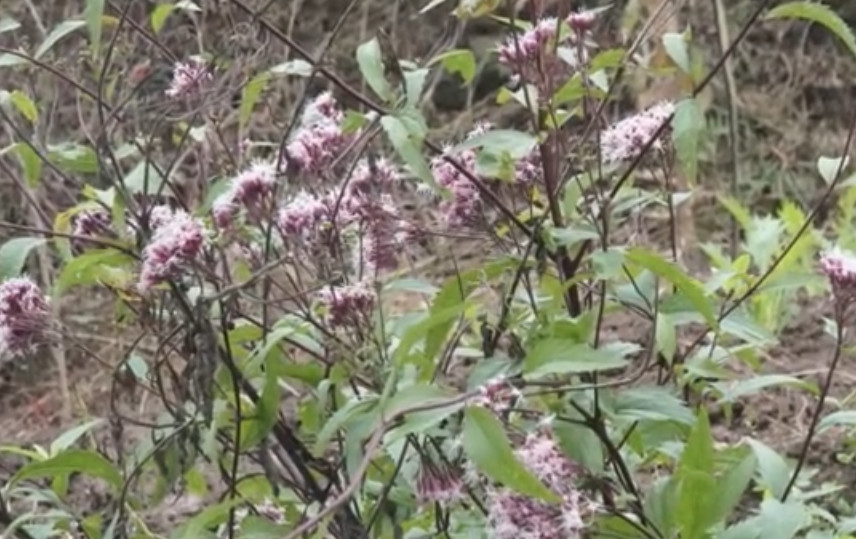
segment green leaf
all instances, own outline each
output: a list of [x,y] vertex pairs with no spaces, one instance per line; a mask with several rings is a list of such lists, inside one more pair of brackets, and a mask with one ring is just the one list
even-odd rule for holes
[[46,240],[44,238],[32,237],[21,237],[11,239],[4,243],[0,248],[0,280],[19,276],[22,272],[28,256],[33,249],[45,244]]
[[804,389],[812,389],[812,385],[798,378],[789,375],[779,374],[771,374],[767,375],[758,375],[745,380],[741,380],[725,382],[716,382],[711,385],[722,393],[721,402],[725,403],[736,401],[738,398],[754,394],[768,387],[783,386]]
[[526,379],[536,379],[546,375],[553,375],[574,374],[619,369],[626,367],[628,363],[623,356],[625,351],[607,347],[596,349],[587,344],[582,344],[572,340],[555,338],[538,341],[527,355],[524,361],[523,372]]
[[392,116],[385,116],[381,118],[380,123],[387,134],[391,143],[398,154],[418,178],[435,188],[439,189],[431,171],[421,151],[422,140],[412,137],[406,126],[399,118]]
[[375,93],[385,101],[389,101],[392,97],[392,91],[388,82],[385,77],[385,72],[380,45],[376,37],[358,46],[356,53],[356,57],[360,71],[365,81],[372,89]]
[[644,513],[658,531],[658,537],[677,537],[677,533],[674,533],[678,516],[678,507],[681,501],[680,482],[674,477],[658,477],[643,497]]
[[16,90],[9,93],[4,96],[4,101],[6,100],[14,106],[16,110],[31,123],[35,123],[38,116],[38,110],[34,102],[24,93],[18,90]]
[[677,473],[680,483],[681,495],[677,510],[678,514],[678,523],[682,529],[681,537],[691,538],[702,537],[707,528],[714,523],[710,521],[710,506],[717,500],[711,498],[715,493],[716,482],[713,475],[714,457],[713,440],[706,410],[702,407],[682,453]]
[[176,7],[172,4],[158,4],[152,11],[150,15],[150,24],[154,33],[158,35],[169,16],[173,12]]
[[726,521],[740,502],[746,489],[752,478],[756,465],[756,459],[754,454],[750,452],[730,469],[727,473],[717,479],[716,493],[712,496],[713,506],[709,521],[713,524]]
[[123,182],[126,189],[132,194],[155,194],[160,192],[164,183],[165,179],[158,171],[155,167],[154,163],[144,158],[138,162],[135,166],[126,176]]
[[47,52],[59,41],[73,32],[87,25],[87,22],[83,20],[66,20],[58,25],[47,35],[45,39],[35,52],[34,58],[38,60]]
[[43,168],[43,160],[29,144],[20,142],[13,145],[12,147],[17,155],[23,169],[27,185],[32,188],[37,186],[41,179],[41,175]]
[[130,270],[134,262],[133,258],[114,249],[93,249],[71,259],[62,269],[54,285],[54,294],[61,294],[71,288],[78,286],[94,285],[103,282],[121,288],[131,280],[133,276]]
[[0,20],[0,34],[18,29],[21,26],[19,22],[9,17],[2,17]]
[[769,488],[772,495],[777,499],[781,498],[790,479],[791,469],[785,460],[778,453],[761,442],[751,438],[746,438],[757,460],[757,470],[760,475],[762,486]]
[[257,75],[247,83],[242,90],[241,100],[239,107],[239,126],[242,131],[245,128],[251,116],[253,111],[268,83],[272,74],[268,71]]
[[698,161],[700,149],[701,136],[705,128],[705,119],[698,101],[694,98],[686,98],[677,104],[672,122],[673,130],[672,135],[678,161],[680,162],[690,184],[695,183],[698,169]]
[[85,15],[87,25],[89,30],[91,47],[94,56],[97,58],[99,55],[102,33],[102,18],[104,10],[104,0],[87,0],[86,4]]
[[295,59],[277,65],[269,69],[270,73],[278,76],[285,75],[293,75],[307,77],[311,75],[313,71],[313,65],[302,59]]
[[661,257],[642,248],[633,248],[627,254],[627,259],[637,264],[672,283],[686,298],[711,327],[716,329],[718,325],[713,307],[705,296],[704,289],[702,285],[681,271],[677,266]]
[[409,70],[404,72],[405,86],[406,104],[410,107],[416,107],[422,95],[429,71],[426,67],[421,69]]
[[321,454],[325,450],[327,445],[334,435],[341,429],[346,427],[349,422],[377,411],[377,406],[378,402],[377,398],[368,398],[366,399],[353,399],[336,411],[327,421],[322,429],[319,433],[315,445],[315,454]]
[[640,387],[623,391],[617,394],[615,405],[615,413],[621,417],[640,420],[667,421],[674,421],[687,425],[693,425],[695,421],[695,416],[684,403],[674,395],[663,388],[649,387]]
[[817,165],[817,170],[821,176],[828,185],[832,184],[839,172],[839,169],[842,173],[846,168],[850,161],[849,157],[839,158],[832,158],[822,156],[818,158]]
[[691,64],[688,46],[688,35],[685,33],[665,33],[662,37],[662,42],[666,52],[679,68],[687,74],[691,74]]
[[482,148],[487,151],[494,154],[500,154],[507,153],[514,159],[519,159],[528,155],[534,148],[538,142],[537,138],[525,132],[508,129],[494,129],[484,133],[474,136],[459,144],[451,152],[456,153],[466,150],[476,148]]
[[489,477],[521,494],[531,496],[553,503],[560,501],[558,496],[549,489],[518,460],[511,447],[511,443],[497,418],[489,410],[479,407],[470,407],[465,410],[462,438],[463,450],[480,471]]
[[787,18],[792,19],[803,19],[823,25],[840,39],[856,58],[856,39],[852,31],[843,19],[829,7],[820,3],[805,1],[796,1],[777,6],[767,14],[767,19]]
[[52,456],[56,456],[69,448],[86,433],[104,423],[104,420],[99,418],[90,421],[77,426],[65,432],[54,440],[51,444],[49,452]]
[[818,424],[818,433],[822,432],[830,428],[841,426],[845,426],[851,428],[856,427],[856,410],[843,410],[831,413],[821,419]]
[[170,537],[173,539],[199,539],[207,536],[207,530],[213,527],[224,523],[228,518],[229,509],[246,502],[240,497],[233,497],[214,505],[209,505],[175,530]]
[[768,498],[761,502],[761,509],[759,515],[759,523],[764,539],[790,539],[796,536],[800,530],[811,522],[811,517],[807,512],[804,504],[794,501],[783,503],[776,499]]
[[68,450],[46,460],[30,463],[21,468],[9,479],[7,487],[24,480],[45,477],[66,476],[73,473],[78,473],[93,476],[104,480],[118,491],[122,489],[123,481],[121,475],[114,465],[102,455],[93,451],[83,450]]
[[475,76],[476,70],[476,62],[475,57],[472,51],[468,49],[454,49],[442,53],[433,58],[428,65],[431,66],[440,61],[444,69],[450,73],[455,74],[459,74],[465,84],[470,84]]
[[[563,421],[554,423],[553,428],[563,450],[575,461],[583,465],[587,470],[596,475],[603,473],[604,463],[603,449],[600,440],[592,429],[583,425]],[[571,408],[570,418],[583,419]]]
[[77,144],[72,142],[69,142],[57,145],[50,145],[47,147],[49,159],[60,167],[74,173],[96,173],[99,169],[99,165],[97,156],[94,150],[89,146]]
[[246,431],[242,432],[240,447],[243,452],[254,447],[262,441],[270,432],[278,417],[281,390],[276,370],[272,364],[274,360],[269,354],[266,359],[265,380],[260,399],[256,405],[254,415],[249,421],[245,421],[242,427],[246,427]]

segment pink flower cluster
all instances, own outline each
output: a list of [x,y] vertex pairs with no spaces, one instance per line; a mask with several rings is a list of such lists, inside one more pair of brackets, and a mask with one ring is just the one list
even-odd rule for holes
[[232,180],[227,191],[217,197],[212,205],[212,213],[214,222],[218,228],[225,229],[231,226],[238,211],[243,207],[251,215],[264,215],[269,206],[273,202],[270,197],[273,191],[276,179],[276,170],[272,164],[265,162],[256,162]]
[[196,59],[191,59],[190,61],[176,63],[173,70],[173,77],[170,87],[164,92],[167,96],[174,99],[185,98],[199,94],[213,79],[213,75],[203,61]]
[[42,338],[48,327],[50,314],[49,305],[49,300],[32,280],[27,277],[9,278],[0,284],[0,357],[18,357],[30,352],[33,348]]
[[433,176],[438,184],[449,191],[451,195],[450,199],[442,200],[440,204],[440,211],[447,226],[453,228],[470,225],[476,220],[482,207],[480,195],[477,188],[469,178],[457,167],[445,159],[444,156],[451,156],[470,174],[475,175],[475,165],[476,155],[474,150],[466,150],[453,156],[448,148],[442,156],[435,157],[432,161],[431,165]]
[[361,324],[372,312],[376,303],[376,295],[370,284],[364,281],[354,284],[322,290],[319,294],[319,298],[326,311],[326,321],[332,329],[351,327]]
[[[536,85],[541,93],[540,99],[548,99],[566,76],[585,62],[585,57],[579,56],[586,51],[577,46],[582,33],[594,25],[594,15],[590,13],[573,13],[566,20],[560,21],[555,18],[545,18],[534,24],[532,28],[520,35],[510,37],[498,49],[499,62],[513,69],[516,77],[524,82]],[[565,47],[562,55],[557,55],[557,49],[560,45]],[[568,32],[568,27],[574,29],[577,33]]]
[[505,376],[497,376],[488,381],[479,388],[478,394],[471,400],[470,404],[487,408],[496,414],[501,415],[510,410],[522,395],[520,391],[510,383]]
[[836,248],[822,255],[820,261],[820,269],[829,278],[838,309],[840,314],[856,301],[856,256]]
[[206,231],[201,221],[181,209],[168,214],[162,208],[157,213],[153,211],[150,220],[155,233],[143,253],[143,266],[141,272],[139,286],[141,290],[146,291],[170,278],[178,276],[182,270],[190,264],[200,255],[206,240]]
[[584,503],[589,504],[582,492],[576,486],[579,481],[579,467],[565,456],[549,429],[543,428],[539,432],[528,435],[523,445],[516,450],[516,455],[523,464],[560,498],[560,503],[556,504],[521,495],[509,489],[502,487],[489,489],[488,502],[488,521],[495,539],[537,538],[542,539],[567,539],[581,537],[584,526],[582,515]]
[[[481,194],[469,177],[475,177],[485,185],[494,186],[498,184],[479,175],[476,170],[476,152],[472,149],[466,149],[455,153],[448,147],[443,154],[434,158],[430,163],[433,176],[438,185],[448,190],[451,196],[440,202],[440,212],[445,225],[450,228],[464,227],[476,223],[483,209]],[[514,186],[530,186],[541,181],[543,177],[543,172],[539,149],[536,147],[528,154],[514,163]],[[465,140],[470,140],[491,130],[492,126],[485,122],[479,124],[467,135]],[[417,192],[424,197],[434,194],[429,185],[421,184],[417,188]],[[459,167],[449,161],[451,157]]]
[[305,191],[300,191],[290,202],[280,209],[277,221],[281,232],[285,237],[293,241],[307,241],[316,235],[325,223],[330,223],[332,216],[332,210],[335,204],[335,199],[332,194],[324,197],[317,197]]
[[450,504],[462,498],[464,493],[464,483],[462,475],[451,467],[443,463],[436,463],[425,459],[421,464],[417,478],[415,491],[417,500],[420,504],[438,503],[445,504]]
[[670,102],[661,102],[636,115],[621,120],[604,131],[601,136],[601,152],[604,160],[611,163],[634,162],[650,142],[653,149],[662,151],[663,147],[662,139],[669,131],[668,125],[658,135],[658,131],[663,124],[667,123],[675,110],[674,104]]
[[304,110],[299,128],[287,146],[287,155],[290,162],[296,165],[299,170],[306,173],[317,174],[325,171],[346,147],[351,137],[342,131],[341,126],[344,116],[331,94],[324,92],[315,98]]

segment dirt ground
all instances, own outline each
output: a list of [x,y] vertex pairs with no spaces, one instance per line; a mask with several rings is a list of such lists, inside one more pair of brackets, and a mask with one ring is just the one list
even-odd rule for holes
[[[841,46],[821,30],[801,24],[761,23],[740,48],[733,68],[737,77],[741,140],[740,153],[744,158],[742,189],[757,211],[772,211],[783,197],[793,197],[807,205],[816,199],[821,184],[814,169],[818,155],[836,155],[842,146],[851,108],[847,106],[856,94],[856,68]],[[58,412],[62,409],[56,368],[47,353],[24,364],[5,364],[0,381],[0,444],[46,443],[83,417],[100,417],[107,414],[112,374],[86,360],[71,345],[67,352],[76,418],[65,421]],[[425,55],[444,34],[444,18],[437,14],[419,24],[419,32],[411,32],[412,19],[421,2],[359,1],[352,20],[328,55],[328,63],[355,80],[353,48],[382,26],[391,33],[403,58]],[[717,436],[724,441],[734,441],[747,434],[757,438],[793,457],[806,431],[814,399],[796,390],[777,390],[744,400],[742,410],[731,423],[717,425]],[[787,373],[820,382],[832,355],[832,341],[823,331],[823,316],[830,316],[830,306],[823,300],[810,300],[801,306],[799,317],[785,329],[778,344],[765,352],[764,370],[773,373]],[[111,301],[86,293],[63,298],[63,324],[109,364],[116,364],[132,336],[122,334],[103,313],[112,312]],[[311,50],[317,50],[323,32],[329,31],[349,2],[341,0],[324,2],[290,2],[291,8],[272,7],[266,16],[269,21],[289,30],[296,40]],[[214,8],[205,24],[207,48],[248,51],[264,42],[265,55],[247,53],[249,70],[273,56],[287,58],[285,48],[254,32],[245,33],[245,42],[218,43],[217,31],[247,24],[247,17],[234,10]],[[823,476],[845,483],[856,481],[855,469],[837,458],[845,443],[845,432],[831,432],[817,440],[810,464],[819,468]],[[472,117],[460,110],[462,96],[454,84],[447,84],[433,104],[437,138],[450,137],[453,131],[464,129]],[[711,14],[700,4],[691,17],[694,34],[708,58],[713,58],[717,49]],[[727,144],[708,149],[702,172],[703,188],[715,190],[728,182],[718,161],[727,157]],[[702,239],[721,239],[724,228],[724,210],[710,205],[697,215]],[[606,330],[622,340],[641,342],[649,329],[642,320],[609,319]],[[856,361],[844,361],[835,382],[834,396],[846,398],[856,385]],[[474,97],[473,115],[489,114],[497,81],[485,80]],[[166,46],[180,57],[187,40],[180,23],[173,20],[163,34]],[[130,67],[149,56],[161,63],[163,55],[140,41],[124,43],[134,55],[121,60]],[[725,123],[724,84],[717,80],[710,123],[722,130]],[[476,44],[501,36],[494,26],[472,28],[460,38],[461,44]],[[297,89],[282,87],[267,101],[271,109],[294,98]],[[729,9],[733,35],[747,11],[748,0]],[[157,413],[153,402],[134,402],[141,416]],[[63,13],[45,13],[45,23],[48,27],[62,19]],[[24,21],[29,16],[22,5],[10,14]],[[5,220],[21,218],[8,208],[0,208]],[[288,115],[274,113],[271,131]],[[82,40],[70,39],[64,46],[74,48],[82,46]],[[0,457],[0,473],[11,464]],[[492,117],[500,125],[508,118]]]

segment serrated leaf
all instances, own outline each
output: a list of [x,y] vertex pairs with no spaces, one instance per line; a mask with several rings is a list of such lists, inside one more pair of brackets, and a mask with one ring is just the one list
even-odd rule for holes
[[790,479],[791,471],[790,467],[784,459],[775,451],[760,441],[751,438],[747,438],[747,442],[755,455],[757,462],[757,470],[760,476],[762,486],[769,488],[772,495],[777,499],[781,498]]
[[694,98],[687,98],[677,104],[672,122],[673,129],[672,134],[677,158],[683,169],[690,184],[695,183],[698,170],[698,161],[701,143],[701,136],[705,128],[705,119],[698,101]]
[[97,58],[99,54],[102,34],[102,20],[104,9],[104,0],[86,0],[85,17],[89,32],[91,48],[94,56]]
[[677,266],[657,255],[641,248],[633,248],[627,254],[627,259],[637,264],[672,283],[706,321],[710,327],[715,329],[718,325],[713,307],[705,295],[703,286],[680,270]]
[[422,140],[414,140],[404,123],[399,119],[393,116],[385,116],[381,118],[380,122],[395,150],[408,166],[412,172],[421,180],[427,183],[435,189],[440,190],[427,163],[421,151]]
[[801,389],[812,389],[812,385],[798,378],[789,375],[779,374],[771,374],[767,375],[757,375],[745,380],[741,380],[724,382],[716,382],[711,385],[722,393],[721,402],[725,403],[729,402],[733,402],[742,397],[754,394],[769,387],[775,387],[780,386],[793,387]]
[[19,276],[22,272],[28,256],[32,250],[45,244],[46,240],[44,238],[32,237],[11,238],[0,247],[0,280]]
[[841,40],[851,53],[856,57],[856,38],[847,23],[829,7],[821,3],[806,1],[797,1],[776,6],[767,14],[766,19],[786,18],[791,19],[801,19],[817,23],[824,26]]
[[433,58],[429,64],[429,66],[439,62],[448,73],[460,75],[463,82],[468,85],[472,82],[476,72],[476,61],[473,52],[467,49],[454,49],[440,54]]
[[518,460],[511,447],[511,443],[498,419],[487,408],[471,407],[465,410],[462,438],[463,451],[483,474],[519,493],[554,503],[559,501],[558,496],[549,489]]
[[484,133],[474,136],[454,147],[452,152],[457,153],[468,149],[481,148],[493,154],[502,154],[507,153],[514,159],[519,159],[528,155],[534,148],[538,141],[536,137],[524,132],[510,129],[494,129]]
[[376,37],[358,46],[356,53],[356,58],[361,73],[365,81],[374,92],[385,101],[389,101],[392,96],[392,91],[388,81],[385,79],[385,72],[380,44]]
[[648,387],[639,387],[620,392],[616,397],[615,413],[623,417],[641,420],[666,421],[674,421],[687,425],[693,425],[695,421],[695,416],[682,400],[662,388]]
[[595,349],[588,345],[565,339],[546,339],[540,341],[527,353],[523,366],[524,377],[530,380],[553,374],[558,375],[574,374],[619,369],[626,367],[628,363],[623,356],[625,351],[604,347]]
[[121,490],[123,482],[120,473],[112,463],[100,454],[93,451],[81,450],[69,450],[45,460],[28,464],[21,468],[9,479],[7,487],[24,480],[46,477],[52,478],[77,473],[99,478],[104,480],[116,490]]
[[802,502],[789,502],[783,503],[777,499],[768,498],[761,502],[759,517],[759,524],[763,532],[763,537],[771,539],[791,539],[805,526],[811,522],[811,518]]
[[73,32],[87,25],[87,22],[83,20],[66,20],[58,25],[47,35],[45,39],[35,52],[34,58],[38,60],[54,46],[59,41]]

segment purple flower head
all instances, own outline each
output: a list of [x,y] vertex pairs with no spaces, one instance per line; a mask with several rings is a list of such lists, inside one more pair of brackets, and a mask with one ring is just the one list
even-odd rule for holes
[[842,317],[847,309],[856,302],[856,256],[836,247],[822,255],[820,259],[820,269],[829,278],[836,305],[837,313]]
[[358,325],[371,315],[376,303],[376,295],[371,285],[364,281],[355,284],[325,289],[319,293],[319,298],[326,310],[326,321],[332,329],[346,328]]
[[528,435],[522,446],[515,451],[517,458],[560,498],[560,502],[556,504],[521,495],[507,488],[490,488],[488,498],[488,521],[493,532],[492,537],[499,539],[517,539],[523,537],[564,539],[581,537],[584,525],[582,514],[591,504],[576,486],[579,482],[579,467],[563,454],[549,429],[542,427],[538,432]]
[[428,459],[423,459],[417,476],[415,492],[417,500],[420,504],[440,503],[445,504],[451,504],[463,497],[464,491],[463,475],[456,469],[442,462],[433,462]]
[[286,205],[280,210],[277,221],[281,232],[284,236],[294,240],[306,240],[312,237],[325,222],[329,222],[331,216],[330,207],[327,200],[313,195],[305,191],[301,191]]
[[336,102],[329,93],[322,93],[306,107],[302,115],[300,127],[287,146],[288,157],[301,171],[315,174],[323,172],[330,166],[345,148],[352,137],[343,133],[340,125],[344,116],[338,107]]
[[592,29],[596,23],[597,17],[596,13],[590,9],[582,11],[571,13],[565,20],[572,29],[580,33],[586,32]]
[[[452,196],[440,203],[440,209],[443,219],[448,227],[453,228],[465,226],[475,221],[482,208],[480,194],[471,180],[454,165],[440,155],[432,160],[432,172],[437,183],[448,190]],[[471,150],[465,150],[454,156],[455,160],[472,176],[476,176],[475,167],[475,152]],[[449,149],[443,155],[450,155]]]
[[167,96],[174,99],[185,98],[201,93],[204,88],[213,80],[213,75],[204,62],[198,59],[192,59],[187,62],[180,62],[175,65],[173,71],[173,78],[170,87],[164,92]]
[[[610,127],[601,134],[601,150],[604,161],[612,163],[633,162],[641,154],[643,150],[655,137],[659,128],[668,120],[675,110],[674,104],[670,102],[661,102],[640,113],[620,121]],[[666,126],[650,147],[655,150],[663,150],[663,136],[668,133],[669,126]]]
[[251,213],[257,216],[265,211],[265,202],[268,202],[276,180],[276,170],[271,163],[259,161],[254,163],[247,169],[231,180],[228,190],[217,197],[212,205],[212,215],[217,228],[226,229],[231,225],[241,205]]
[[479,388],[479,394],[472,399],[471,404],[485,407],[497,414],[500,415],[508,411],[521,396],[520,391],[510,383],[506,377],[502,376],[497,376],[488,381]]
[[110,234],[112,219],[109,213],[101,207],[81,211],[73,218],[72,234],[76,237],[71,240],[72,247],[78,252],[93,244],[83,238],[88,237],[98,237]]
[[[524,82],[536,85],[543,97],[549,97],[562,81],[562,78],[570,74],[571,70],[583,62],[576,58],[580,51],[569,49],[562,60],[556,53],[557,47],[570,43],[577,37],[566,30],[560,40],[556,30],[562,30],[562,24],[555,18],[546,18],[537,22],[531,29],[520,35],[509,37],[498,49],[499,61],[513,70],[515,76]],[[575,58],[571,65],[565,62]]]
[[37,285],[29,277],[18,277],[8,279],[0,283],[0,357],[18,357],[30,352],[33,348],[43,337],[49,325],[50,312],[49,307],[49,298],[43,294]]
[[180,210],[174,212],[171,218],[156,228],[153,236],[143,253],[143,265],[139,285],[141,290],[146,291],[152,287],[170,278],[178,276],[181,270],[190,264],[200,255],[206,240],[206,232],[201,221],[193,217],[185,211]]

